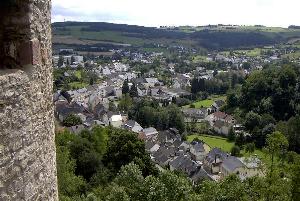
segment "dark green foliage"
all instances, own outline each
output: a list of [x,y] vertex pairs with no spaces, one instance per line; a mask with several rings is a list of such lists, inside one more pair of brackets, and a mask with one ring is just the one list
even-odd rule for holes
[[284,135],[281,132],[277,131],[270,134],[268,135],[266,140],[267,144],[266,148],[269,153],[271,157],[271,163],[272,161],[271,168],[271,173],[274,169],[274,157],[277,156],[283,157],[284,153],[285,155],[288,147],[288,141]]
[[115,112],[116,110],[117,112],[117,108],[114,102],[110,101],[112,102],[109,102],[109,111]]
[[109,134],[110,138],[108,145],[106,154],[104,156],[104,164],[114,170],[118,171],[122,166],[127,164],[133,161],[142,169],[144,175],[155,174],[156,170],[152,164],[151,160],[149,156],[145,150],[145,146],[144,142],[138,139],[136,134],[130,132],[126,130],[119,130],[111,129]]
[[251,67],[251,64],[248,62],[244,62],[242,66],[244,69],[248,69],[248,71]]
[[203,79],[195,78],[192,80],[191,87],[191,91],[194,95],[195,94],[201,91],[204,91],[205,87],[205,80]]
[[128,94],[129,93],[129,89],[128,80],[125,80],[122,87],[122,94]]
[[127,92],[124,96],[124,93],[118,105],[118,109],[121,111],[123,111],[128,112],[131,108],[133,104],[133,103],[132,99],[128,93]]
[[239,156],[240,154],[240,147],[238,146],[233,146],[231,150],[231,155],[234,156]]
[[[153,165],[148,163],[144,158],[150,156],[145,153],[144,143],[138,140],[135,134],[126,131],[110,128],[97,128],[90,133],[86,131],[79,136],[66,132],[61,133],[56,135],[58,173],[59,195],[60,200],[78,200],[83,201],[90,200],[147,201],[151,200],[160,201],[186,200],[195,201],[203,201],[232,200],[236,201],[261,200],[267,200],[284,201],[297,200],[299,196],[300,163],[299,156],[295,153],[290,153],[287,169],[283,175],[274,165],[274,172],[268,173],[263,177],[254,177],[241,181],[235,174],[230,176],[219,182],[209,181],[204,181],[198,185],[193,186],[188,178],[184,174],[168,171],[158,172],[154,171],[149,175],[143,172]],[[82,150],[93,150],[97,153],[96,148],[101,144],[94,135],[98,136],[99,132],[109,137],[106,152],[104,156],[109,164],[108,166],[100,166],[95,174],[86,182],[80,175],[76,175],[75,168],[78,162],[69,153],[69,146],[76,146],[80,149],[76,154]],[[275,134],[268,139],[268,149],[270,153],[279,154],[286,146],[285,141],[281,134]],[[86,141],[79,146],[71,144],[78,144],[77,140]],[[239,151],[231,151],[237,155]]]
[[129,91],[130,97],[134,98],[132,97],[138,97],[138,93],[137,88],[135,83],[132,83],[132,85]]
[[238,105],[238,100],[239,102],[238,97],[236,93],[237,92],[231,91],[230,90],[227,94],[227,99],[226,104],[227,102],[227,107],[232,108],[239,106]]
[[286,122],[279,122],[276,127],[276,130],[278,130],[285,134],[289,142],[289,150],[294,151],[298,153],[300,153],[300,116],[298,115],[296,116],[291,118]]
[[58,65],[57,63],[58,67],[60,67],[64,64],[64,60],[63,56],[59,56]]
[[67,116],[63,121],[63,125],[67,127],[75,126],[81,124],[82,124],[82,120],[80,119],[81,118],[73,114],[71,114]]
[[231,127],[228,134],[228,140],[230,141],[234,141],[236,137],[235,134],[233,127]]
[[255,150],[255,144],[253,143],[249,143],[245,145],[245,152],[250,154],[254,152]]
[[299,72],[292,66],[285,66],[281,68],[270,67],[261,71],[252,73],[243,85],[241,93],[241,97],[240,101],[241,107],[247,111],[254,111],[261,115],[265,113],[269,113],[271,115],[277,120],[288,120],[292,116],[296,115],[296,109],[300,102],[296,97],[299,96],[299,91],[297,85],[297,77],[299,77]]
[[152,126],[158,129],[163,129],[161,130],[167,129],[173,127],[177,128],[180,132],[183,132],[185,128],[183,115],[180,110],[177,106],[172,104],[165,107],[160,107],[158,103],[150,101],[144,100],[141,101],[133,105],[132,109],[129,112],[129,118],[137,120],[143,127],[148,127]]
[[127,163],[135,162],[142,171],[144,176],[148,176],[150,174],[157,175],[157,171],[151,160],[149,155],[145,150],[145,146],[144,142],[138,139],[136,134],[125,130],[120,130],[108,127],[109,128],[104,128],[96,126],[90,131],[85,129],[79,136],[65,131],[56,135],[57,154],[58,176],[60,198],[63,200],[74,199],[75,196],[80,196],[88,190],[86,189],[109,185],[111,181],[122,166],[129,164]]
[[56,150],[57,166],[58,187],[60,196],[62,195],[71,196],[79,195],[84,192],[86,184],[85,180],[81,177],[75,175],[75,171],[76,161],[70,157],[70,155],[69,151],[66,147],[62,146],[57,146]]
[[246,114],[245,121],[245,126],[248,130],[253,131],[253,130],[256,126],[259,127],[261,123],[261,116],[258,114],[251,111],[250,112]]

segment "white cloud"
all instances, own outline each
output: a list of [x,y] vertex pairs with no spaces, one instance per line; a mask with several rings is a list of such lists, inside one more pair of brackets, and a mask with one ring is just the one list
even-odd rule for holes
[[52,0],[53,8],[53,12],[52,21],[59,21],[67,20],[78,21],[102,21],[143,25],[148,26],[173,25],[197,25],[216,24],[220,23],[225,24],[244,24],[248,25],[261,24],[271,26],[287,26],[291,24],[296,24],[300,25],[300,13],[297,8],[300,8],[300,0],[146,0],[66,0]]

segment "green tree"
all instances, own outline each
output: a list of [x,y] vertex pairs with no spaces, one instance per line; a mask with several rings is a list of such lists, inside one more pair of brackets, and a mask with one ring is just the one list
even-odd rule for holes
[[106,196],[105,201],[129,201],[131,200],[129,196],[126,192],[124,187],[119,186],[113,183],[111,185],[106,188],[109,190],[109,194]]
[[160,179],[151,175],[147,177],[146,176],[144,183],[144,193],[143,197],[148,201],[165,201],[169,200],[167,196],[167,190],[164,184],[164,183],[161,182]]
[[80,175],[84,177],[87,181],[90,181],[90,179],[97,171],[101,166],[101,154],[97,153],[92,142],[85,138],[79,137],[80,138],[76,138],[73,142],[69,144],[70,153],[72,157],[76,160],[76,167],[75,171],[76,175]]
[[173,173],[169,171],[163,171],[165,172],[161,172],[159,176],[159,179],[164,185],[167,190],[166,194],[168,198],[168,200],[183,200],[187,199],[189,195],[192,191],[192,186],[190,181],[184,176],[180,176]]
[[245,121],[245,126],[248,130],[252,131],[256,126],[260,126],[261,122],[261,116],[258,114],[251,111],[250,112],[246,114]]
[[60,67],[64,64],[64,60],[63,56],[60,55],[58,61],[58,67]]
[[125,95],[123,95],[118,105],[119,110],[127,112],[129,111],[133,104],[132,99],[127,92]]
[[249,143],[245,145],[245,152],[250,154],[253,153],[254,153],[255,149],[255,144],[253,143]]
[[123,82],[122,91],[123,96],[124,94],[128,94],[130,89],[129,88],[128,80],[126,80]]
[[117,108],[114,102],[110,101],[109,104],[109,111],[116,112],[117,110]]
[[230,141],[234,141],[236,137],[235,134],[233,127],[234,126],[231,126],[228,134],[228,140]]
[[249,69],[251,68],[251,64],[248,62],[244,62],[242,65],[243,68],[248,70]]
[[82,177],[78,176],[75,175],[75,164],[76,166],[75,160],[71,158],[68,150],[67,147],[62,146],[58,146],[57,145],[56,150],[57,172],[59,197],[62,199],[66,197],[70,197],[75,195],[79,195],[84,192],[85,186],[86,188],[86,183],[84,179]]
[[129,91],[130,97],[138,97],[138,93],[137,88],[135,83],[133,83]]
[[235,147],[234,145],[231,149],[231,155],[234,156],[239,156],[240,154],[240,147],[235,145]]
[[288,141],[284,135],[281,132],[277,131],[267,136],[267,144],[266,148],[271,157],[271,172],[273,172],[274,168],[274,157],[279,155],[285,153],[288,147]]
[[63,125],[67,127],[75,126],[81,124],[82,124],[82,120],[78,116],[73,114],[69,114],[63,121]]
[[141,192],[144,185],[144,178],[140,169],[138,165],[136,165],[133,163],[129,163],[128,165],[122,166],[114,181],[114,182],[120,186],[125,187],[125,190],[128,195],[134,200],[141,200],[143,196]]
[[110,138],[108,142],[108,146],[107,151],[104,157],[104,162],[111,170],[116,172],[124,165],[134,162],[142,169],[143,175],[156,174],[157,170],[151,160],[149,155],[145,150],[145,145],[142,140],[138,139],[137,134],[130,132],[126,130],[116,129],[110,129],[109,134]]

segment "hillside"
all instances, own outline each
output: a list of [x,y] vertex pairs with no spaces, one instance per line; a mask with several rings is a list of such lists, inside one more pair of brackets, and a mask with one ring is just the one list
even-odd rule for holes
[[163,27],[159,28],[138,26],[121,24],[115,24],[99,22],[61,22],[52,24],[53,32],[53,41],[54,47],[72,47],[76,49],[83,50],[91,48],[99,48],[101,52],[113,47],[144,47],[142,48],[157,47],[172,46],[178,45],[191,48],[204,48],[218,50],[255,47],[283,43],[300,38],[300,30],[292,28],[279,28],[275,27],[271,28],[262,26],[237,26],[213,25],[197,27]]

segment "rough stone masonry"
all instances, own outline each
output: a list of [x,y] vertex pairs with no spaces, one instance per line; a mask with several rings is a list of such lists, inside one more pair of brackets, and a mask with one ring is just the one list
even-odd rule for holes
[[8,201],[13,200],[41,200],[45,201],[58,200],[56,172],[56,156],[54,138],[54,120],[52,98],[52,87],[51,40],[51,0],[1,0],[0,5],[0,200]]

